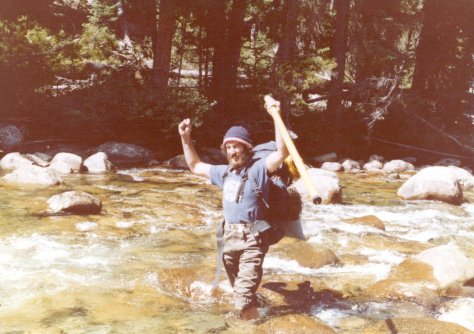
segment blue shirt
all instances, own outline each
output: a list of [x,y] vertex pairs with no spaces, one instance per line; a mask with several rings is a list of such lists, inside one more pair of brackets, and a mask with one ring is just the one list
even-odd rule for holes
[[[243,168],[239,171],[231,171],[228,165],[217,165],[211,166],[210,175],[212,184],[219,186],[223,191],[223,205],[225,221],[228,223],[254,222],[254,221],[264,219],[265,207],[262,201],[253,189],[256,185],[260,191],[263,198],[268,204],[270,182],[265,163],[265,159],[259,159],[247,168],[248,179],[245,184],[240,201],[236,202],[237,193],[242,180]],[[223,177],[226,172],[227,176]]]

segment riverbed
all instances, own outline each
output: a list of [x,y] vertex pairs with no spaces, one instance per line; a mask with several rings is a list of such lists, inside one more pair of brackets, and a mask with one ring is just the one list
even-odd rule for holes
[[[256,325],[237,320],[232,308],[232,292],[223,272],[217,293],[210,294],[216,266],[215,224],[222,219],[220,192],[205,180],[185,172],[158,167],[142,169],[120,169],[117,173],[103,175],[73,174],[63,177],[64,185],[45,189],[33,187],[0,184],[0,333],[257,333],[265,322],[289,314],[299,314],[316,319],[339,333],[362,333],[378,321],[394,317],[417,317],[452,322],[474,332],[474,296],[442,296],[438,304],[431,308],[417,302],[363,298],[358,292],[387,277],[393,268],[412,255],[435,246],[455,244],[469,257],[474,253],[474,191],[464,192],[466,203],[457,206],[431,201],[405,202],[396,197],[396,191],[404,181],[388,179],[382,176],[361,177],[351,174],[339,174],[343,188],[343,204],[331,205],[305,204],[301,220],[307,243],[331,249],[340,260],[338,264],[314,268],[304,266],[292,259],[279,255],[284,247],[297,241],[287,238],[269,252],[264,265],[264,278],[259,291],[260,311],[264,320]],[[103,206],[101,214],[88,216],[68,215],[52,215],[47,212],[46,200],[51,196],[67,190],[83,190],[101,199]],[[374,215],[384,223],[385,230],[362,224],[349,224],[348,219]]]

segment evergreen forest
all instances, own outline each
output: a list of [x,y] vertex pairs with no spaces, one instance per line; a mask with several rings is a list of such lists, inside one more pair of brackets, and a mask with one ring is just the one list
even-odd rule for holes
[[20,126],[30,142],[69,142],[95,145],[111,140],[139,144],[170,155],[181,150],[176,126],[183,118],[190,117],[195,127],[193,137],[201,147],[217,146],[228,126],[238,123],[247,126],[256,142],[272,139],[272,121],[263,109],[263,95],[269,94],[281,101],[283,119],[298,138],[295,142],[305,156],[335,151],[342,156],[364,158],[374,153],[390,156],[458,157],[474,164],[474,0],[24,0],[0,0],[0,123]]

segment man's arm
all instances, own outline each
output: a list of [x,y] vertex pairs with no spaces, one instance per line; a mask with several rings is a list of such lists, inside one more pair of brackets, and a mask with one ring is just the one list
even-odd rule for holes
[[[288,150],[284,142],[280,132],[274,120],[275,128],[275,138],[277,149],[277,151],[271,153],[266,159],[266,167],[269,174],[277,170],[288,156],[289,154]],[[271,113],[276,111],[279,118],[280,110],[280,102],[273,99],[274,98],[266,97],[265,100],[265,107],[268,113],[273,117],[275,116]]]
[[210,178],[211,165],[203,162],[201,160],[195,149],[191,139],[191,127],[190,118],[184,120],[180,123],[178,127],[181,138],[184,156],[187,164],[192,173]]

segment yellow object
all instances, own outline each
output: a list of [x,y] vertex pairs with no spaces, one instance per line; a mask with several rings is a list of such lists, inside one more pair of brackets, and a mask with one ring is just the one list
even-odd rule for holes
[[290,174],[293,179],[297,179],[300,178],[300,175],[294,162],[290,154],[285,160],[285,162],[284,162],[288,169]]
[[[321,199],[318,195],[306,170],[304,163],[295,146],[281,117],[278,109],[275,106],[274,108],[270,108],[269,112],[273,118],[276,126],[280,132],[283,140],[295,164],[299,174],[302,178],[309,196],[312,201],[316,204],[321,202]],[[267,105],[270,106],[274,104],[274,100],[271,96],[267,95],[264,98]]]

